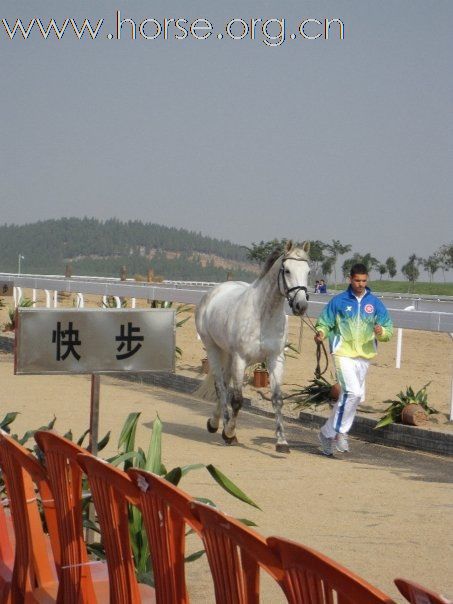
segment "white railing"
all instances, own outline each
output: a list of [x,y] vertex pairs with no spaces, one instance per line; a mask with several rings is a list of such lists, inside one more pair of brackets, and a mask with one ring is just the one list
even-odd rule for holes
[[[130,298],[132,309],[136,304],[136,298],[152,300],[164,300],[187,304],[198,304],[205,292],[217,284],[212,282],[165,281],[161,283],[148,283],[112,278],[81,276],[69,278],[57,275],[39,275],[0,273],[0,281],[14,284],[14,306],[18,304],[24,288],[32,289],[32,300],[36,301],[36,290],[44,290],[46,297],[46,307],[58,307],[58,292],[75,293],[77,307],[84,308],[84,294],[94,294],[101,295],[104,302],[107,303],[107,296],[114,296],[117,307],[121,306],[120,298]],[[421,330],[435,332],[449,333],[453,341],[453,298],[429,296],[417,297],[413,295],[382,294],[397,332],[396,369],[401,367],[403,329]],[[332,296],[311,294],[309,305],[309,316],[316,318]],[[452,379],[450,420],[453,420],[453,377]],[[289,306],[286,314],[290,314]]]

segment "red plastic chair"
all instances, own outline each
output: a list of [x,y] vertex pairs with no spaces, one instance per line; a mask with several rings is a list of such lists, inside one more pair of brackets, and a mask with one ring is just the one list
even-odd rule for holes
[[151,552],[155,583],[157,604],[187,604],[189,600],[185,578],[185,536],[186,524],[201,535],[200,521],[193,515],[190,507],[194,499],[180,489],[164,479],[152,473],[137,469],[129,469],[128,473],[134,484],[138,486],[139,499]]
[[59,575],[58,604],[88,604],[109,602],[109,584],[107,566],[104,562],[94,562],[89,560],[83,533],[82,516],[82,471],[77,461],[77,455],[87,451],[52,431],[37,431],[34,438],[44,454],[50,483],[55,497],[58,532],[61,544],[61,569]]
[[267,541],[271,549],[280,560],[285,572],[285,581],[288,600],[291,604],[323,604],[337,602],[341,604],[395,604],[391,598],[359,577],[326,556],[301,544],[285,539],[277,537],[269,537]]
[[110,593],[110,604],[137,604],[148,602],[155,602],[155,593],[152,587],[137,582],[135,572],[129,534],[128,513],[128,503],[139,506],[138,490],[129,477],[125,472],[85,452],[77,456],[78,462],[88,476],[98,517],[104,544],[109,571]]
[[394,582],[400,592],[406,599],[406,600],[412,604],[452,604],[452,600],[446,598],[412,581],[401,578],[396,578]]
[[[8,435],[0,434],[0,461],[11,506],[15,538],[14,566],[10,585],[4,586],[2,602],[55,602],[58,583],[55,565],[60,566],[60,552],[56,521],[54,501],[45,470],[32,454]],[[39,493],[49,533],[52,550],[49,546],[49,541],[43,529],[37,501],[37,493]]]
[[192,509],[201,522],[202,536],[214,583],[216,602],[220,604],[241,604],[258,603],[260,598],[259,575],[260,568],[266,571],[280,586],[285,593],[284,573],[279,560],[270,549],[264,538],[238,521],[211,507],[201,503],[193,502]]
[[5,510],[4,504],[7,500],[1,501],[0,499],[0,602],[5,602],[9,591],[12,579],[14,560],[14,549],[15,545],[14,530],[10,513]]

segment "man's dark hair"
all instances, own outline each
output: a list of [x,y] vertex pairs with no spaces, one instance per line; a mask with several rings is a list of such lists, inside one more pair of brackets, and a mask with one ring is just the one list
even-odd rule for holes
[[350,272],[350,276],[352,277],[357,274],[364,274],[368,275],[368,270],[366,266],[362,263],[356,263],[351,267]]

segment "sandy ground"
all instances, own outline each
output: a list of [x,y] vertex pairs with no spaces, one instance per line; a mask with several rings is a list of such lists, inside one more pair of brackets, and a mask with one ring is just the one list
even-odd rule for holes
[[[452,460],[371,445],[353,439],[352,454],[333,460],[319,454],[315,433],[297,426],[287,428],[292,451],[290,456],[276,454],[274,448],[273,421],[246,413],[241,414],[238,427],[239,447],[224,447],[218,434],[210,435],[204,429],[212,404],[192,397],[103,376],[101,380],[101,404],[100,433],[112,430],[111,443],[105,457],[115,451],[120,429],[128,413],[137,410],[142,412],[137,443],[146,450],[152,422],[157,411],[164,423],[164,462],[168,468],[195,462],[214,463],[260,505],[260,512],[225,495],[205,471],[200,470],[185,477],[182,486],[193,495],[209,497],[230,514],[255,520],[264,535],[278,534],[300,541],[329,555],[364,577],[402,603],[391,580],[398,575],[411,578],[453,596],[451,557],[453,531],[452,512]],[[383,402],[408,384],[418,388],[430,380],[430,402],[441,412],[431,427],[451,431],[448,417],[452,363],[452,345],[448,336],[419,332],[404,331],[402,369],[395,370],[395,341],[381,347],[378,359],[370,370],[366,405],[377,413],[384,408]],[[19,434],[48,422],[54,414],[58,417],[55,428],[62,433],[71,428],[76,436],[88,426],[90,383],[89,376],[13,376],[12,355],[1,354],[0,359],[1,401],[2,413],[15,410],[21,413],[13,426]],[[203,353],[192,319],[177,331],[177,342],[184,352],[177,371],[200,378],[200,363]],[[284,389],[290,391],[294,384],[302,385],[311,377],[315,362],[313,338],[305,327],[301,356],[296,359],[288,359]],[[213,603],[211,579],[204,558],[188,566],[188,579],[194,603]],[[264,603],[283,601],[273,583],[264,579]],[[298,344],[299,322],[291,318],[291,342]],[[257,398],[256,390],[247,385],[247,393]],[[200,549],[193,537],[189,549]]]
[[[238,431],[240,446],[224,447],[218,434],[208,434],[205,429],[206,418],[210,412],[210,403],[179,394],[103,376],[101,380],[101,402],[100,433],[112,429],[111,443],[104,456],[114,453],[121,425],[129,412],[137,410],[142,412],[136,443],[146,450],[149,440],[151,423],[158,412],[164,424],[163,457],[167,468],[198,462],[215,464],[244,490],[262,509],[257,510],[231,498],[214,483],[206,471],[199,470],[184,477],[182,487],[195,496],[211,497],[222,509],[235,516],[249,518],[256,522],[262,535],[278,534],[300,541],[334,558],[402,602],[392,584],[392,579],[398,575],[415,578],[437,590],[453,595],[451,567],[453,489],[451,484],[453,460],[371,445],[353,439],[351,455],[328,460],[319,453],[315,432],[295,426],[287,427],[292,450],[289,456],[276,454],[274,448],[273,421],[247,413],[241,413]],[[19,434],[48,422],[54,414],[58,417],[55,428],[64,433],[70,427],[77,436],[88,426],[90,380],[88,376],[14,376],[11,355],[0,355],[0,370],[2,409],[22,412],[13,425]],[[211,579],[204,558],[188,566],[188,580],[193,603],[213,603]],[[283,601],[278,590],[270,581],[264,580],[264,602],[271,604]],[[194,536],[189,545],[190,552],[201,548]]]

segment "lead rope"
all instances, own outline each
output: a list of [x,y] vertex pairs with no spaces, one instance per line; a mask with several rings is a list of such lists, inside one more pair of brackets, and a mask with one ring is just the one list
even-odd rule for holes
[[[327,371],[329,363],[328,354],[323,341],[319,342],[316,342],[316,367],[314,373],[317,380]],[[301,316],[301,319],[316,335],[317,331],[310,318]],[[321,372],[321,358],[324,354],[325,362],[325,367]]]

